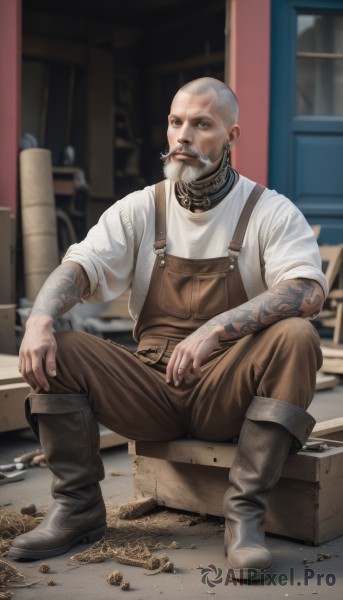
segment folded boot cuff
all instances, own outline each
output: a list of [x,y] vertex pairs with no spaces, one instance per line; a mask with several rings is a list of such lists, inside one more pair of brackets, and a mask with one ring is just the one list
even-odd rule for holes
[[246,413],[246,418],[253,421],[265,421],[279,424],[289,431],[297,441],[300,448],[304,445],[310,434],[316,422],[314,418],[307,412],[303,409],[297,406],[284,401],[263,397],[255,396]]
[[83,394],[30,394],[29,396],[30,408],[31,414],[63,414],[76,412],[89,408],[89,403],[87,395]]

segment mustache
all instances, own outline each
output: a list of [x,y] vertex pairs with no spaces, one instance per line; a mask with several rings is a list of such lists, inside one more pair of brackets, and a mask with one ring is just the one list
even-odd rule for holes
[[181,144],[178,144],[167,152],[161,154],[160,156],[163,161],[167,161],[173,155],[181,152],[193,158],[197,159],[200,163],[204,165],[209,165],[213,162],[206,156],[201,155],[196,152],[190,148],[185,146]]

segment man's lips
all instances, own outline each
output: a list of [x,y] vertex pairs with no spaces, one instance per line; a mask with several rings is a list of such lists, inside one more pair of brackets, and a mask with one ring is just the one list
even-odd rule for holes
[[189,158],[196,159],[197,157],[193,155],[183,151],[177,151],[172,154],[172,157],[185,157]]

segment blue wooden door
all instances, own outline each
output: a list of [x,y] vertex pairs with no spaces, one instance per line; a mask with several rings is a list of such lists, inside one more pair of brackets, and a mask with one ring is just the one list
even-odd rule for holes
[[269,185],[291,198],[304,214],[310,224],[321,224],[320,243],[336,244],[343,242],[343,0],[272,0],[271,57],[271,95]]

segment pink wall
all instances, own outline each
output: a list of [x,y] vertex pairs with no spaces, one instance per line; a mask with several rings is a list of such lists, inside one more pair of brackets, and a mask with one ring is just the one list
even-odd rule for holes
[[270,44],[270,22],[271,0],[232,0],[231,9],[230,79],[230,85],[238,97],[240,108],[238,121],[241,127],[241,134],[233,154],[233,164],[238,171],[253,180],[266,185],[268,180],[268,151],[269,117]]
[[0,134],[1,138],[0,145],[0,206],[9,207],[15,214],[17,205],[18,153],[20,129],[20,77],[21,55],[21,0],[0,0]]

